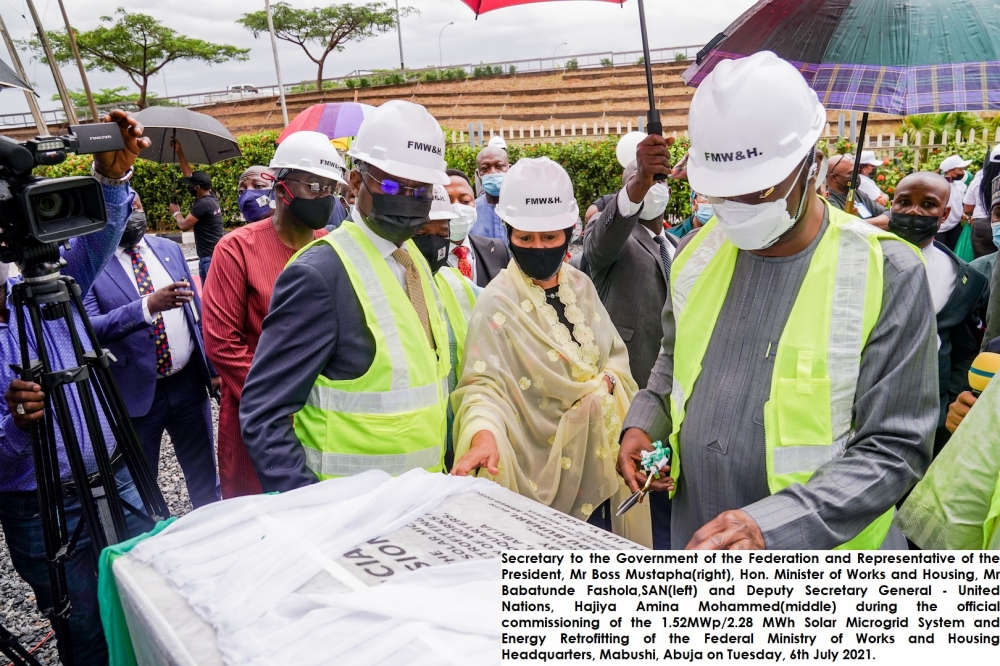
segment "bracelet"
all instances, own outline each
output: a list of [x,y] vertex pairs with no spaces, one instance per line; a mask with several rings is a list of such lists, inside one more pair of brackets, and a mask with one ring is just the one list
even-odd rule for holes
[[179,210],[177,211],[176,211],[172,214],[175,219],[178,215],[182,215],[182,214]]
[[120,186],[128,183],[133,175],[134,171],[131,167],[120,179],[114,179],[99,173],[96,169],[96,165],[92,164],[91,172],[91,176],[103,185],[112,186]]
[[617,381],[614,376],[609,373],[605,372],[605,376],[609,381],[611,385],[611,391],[608,393],[613,395],[613,393],[617,386]]

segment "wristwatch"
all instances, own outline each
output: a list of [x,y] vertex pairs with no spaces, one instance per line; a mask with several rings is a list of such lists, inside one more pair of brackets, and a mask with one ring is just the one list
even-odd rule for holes
[[112,186],[118,186],[126,184],[131,180],[134,170],[131,168],[119,179],[110,178],[99,173],[96,169],[96,165],[92,165],[91,172],[91,176],[103,185]]

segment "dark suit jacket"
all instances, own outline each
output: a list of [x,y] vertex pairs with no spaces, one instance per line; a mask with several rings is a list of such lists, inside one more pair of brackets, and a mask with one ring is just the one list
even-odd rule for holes
[[989,298],[988,279],[978,271],[972,268],[941,243],[934,241],[935,245],[955,262],[958,268],[955,287],[945,306],[936,316],[938,333],[941,343],[938,354],[939,370],[939,388],[941,404],[941,414],[939,425],[943,425],[949,405],[954,402],[960,392],[968,390],[968,371],[980,348],[979,331]]
[[476,268],[476,282],[478,287],[484,287],[502,270],[509,264],[510,259],[508,250],[502,241],[484,236],[470,235],[469,240],[475,254]]
[[[640,222],[638,215],[626,218],[619,214],[615,196],[600,215],[593,218],[587,227],[583,242],[584,250],[582,265],[593,281],[600,297],[628,350],[632,375],[641,390],[645,387],[660,350],[663,333],[660,315],[667,296],[667,285],[658,246]],[[668,233],[666,239],[676,246],[677,239]]]
[[[100,343],[115,356],[110,368],[121,392],[130,416],[134,418],[144,416],[149,412],[156,390],[156,356],[151,324],[146,324],[142,310],[141,299],[136,288],[134,275],[127,273],[116,257],[112,257],[85,298],[85,306]],[[146,235],[146,242],[174,281],[186,280],[193,285],[193,280],[179,245],[173,241]],[[201,301],[197,291],[193,288],[194,294],[193,302],[184,306],[185,317],[195,344],[195,350],[189,363],[203,377],[206,388],[210,388],[212,374],[205,355],[200,323]]]

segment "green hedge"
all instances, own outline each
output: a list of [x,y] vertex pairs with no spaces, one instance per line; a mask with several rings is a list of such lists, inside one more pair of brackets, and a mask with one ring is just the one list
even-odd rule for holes
[[[573,179],[581,215],[596,198],[620,188],[621,169],[615,156],[615,140],[590,141],[581,140],[562,144],[510,145],[508,151],[512,163],[521,157],[547,156],[565,167]],[[137,160],[132,186],[141,196],[151,227],[158,232],[176,230],[176,225],[168,210],[172,192],[177,189],[182,211],[188,210],[192,201],[185,188],[175,183],[181,176],[178,166]],[[239,136],[242,157],[203,168],[212,176],[214,189],[218,195],[227,226],[238,226],[241,222],[236,200],[237,179],[249,165],[269,163],[276,146],[277,130]],[[91,160],[90,156],[71,156],[64,164],[38,169],[37,174],[52,177],[89,174]],[[475,156],[479,149],[466,146],[450,146],[445,153],[448,167],[461,169],[472,177],[475,171]],[[682,219],[690,214],[687,183],[672,182],[673,195],[667,211],[670,217]],[[672,150],[674,161],[681,159],[688,146],[686,140],[679,140]]]

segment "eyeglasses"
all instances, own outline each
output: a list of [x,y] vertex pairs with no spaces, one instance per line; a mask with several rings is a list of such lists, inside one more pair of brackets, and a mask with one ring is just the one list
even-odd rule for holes
[[431,200],[433,197],[433,190],[431,186],[423,186],[413,187],[405,186],[395,180],[388,178],[380,180],[365,169],[362,174],[370,178],[380,186],[382,193],[391,196],[411,196],[417,199]]
[[337,184],[330,185],[314,181],[303,181],[291,178],[285,178],[282,180],[287,181],[294,182],[306,187],[310,192],[314,194],[333,195],[337,189]]

